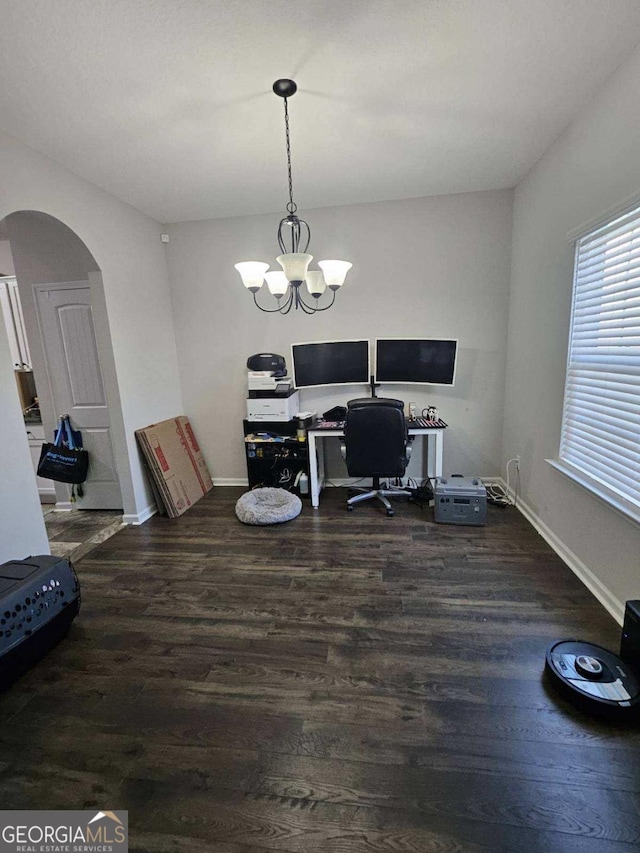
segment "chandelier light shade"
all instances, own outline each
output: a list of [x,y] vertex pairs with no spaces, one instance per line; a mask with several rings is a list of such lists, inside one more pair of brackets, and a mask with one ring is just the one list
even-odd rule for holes
[[300,282],[304,281],[307,274],[308,268],[314,256],[304,253],[289,253],[278,256],[276,259],[280,265],[288,281],[293,282],[293,281]]
[[326,260],[318,262],[324,276],[326,284],[334,291],[341,287],[352,264],[349,262],[338,260]]
[[[278,312],[286,315],[294,308],[308,314],[326,310],[334,304],[337,290],[341,287],[352,264],[342,260],[323,260],[318,262],[319,270],[308,269],[314,257],[307,253],[311,235],[308,223],[296,215],[297,206],[293,200],[293,195],[288,100],[297,90],[296,82],[282,78],[273,84],[273,92],[284,100],[284,110],[289,189],[289,201],[286,206],[287,214],[280,222],[277,238],[281,253],[276,259],[283,271],[269,271],[269,264],[258,261],[246,261],[234,264],[245,286],[252,293],[255,305],[262,311],[269,313]],[[257,295],[266,281],[266,288],[276,300],[275,307],[263,307],[258,301]],[[321,306],[320,299],[328,287],[331,292],[331,301]],[[308,294],[303,295],[302,284],[306,283]]]
[[234,265],[238,271],[246,288],[255,293],[261,288],[264,280],[266,271],[268,270],[269,264],[261,262],[241,262]]
[[266,272],[264,277],[266,281],[269,292],[277,298],[281,298],[286,292],[289,286],[289,282],[284,272],[280,271],[273,271],[269,272]]
[[326,289],[326,283],[322,272],[320,271],[310,270],[312,271],[307,271],[306,278],[307,287],[310,294],[318,299],[323,294]]

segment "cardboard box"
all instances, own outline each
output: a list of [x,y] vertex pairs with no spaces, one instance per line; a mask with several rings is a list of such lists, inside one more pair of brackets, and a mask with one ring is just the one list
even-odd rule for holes
[[146,461],[153,492],[160,512],[172,518],[179,517],[212,488],[212,481],[195,436],[188,419],[183,415],[137,430],[135,434]]

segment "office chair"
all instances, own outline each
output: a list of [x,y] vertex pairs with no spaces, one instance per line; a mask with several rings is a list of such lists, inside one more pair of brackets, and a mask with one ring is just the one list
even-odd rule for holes
[[380,477],[400,477],[404,475],[411,453],[403,410],[405,405],[399,400],[384,398],[365,398],[349,401],[347,410],[344,442],[340,448],[350,477],[373,477],[372,488],[357,489],[363,493],[347,499],[347,510],[352,511],[355,504],[375,497],[385,506],[388,516],[395,515],[387,496],[405,495],[410,496],[411,492],[399,489],[381,488]]

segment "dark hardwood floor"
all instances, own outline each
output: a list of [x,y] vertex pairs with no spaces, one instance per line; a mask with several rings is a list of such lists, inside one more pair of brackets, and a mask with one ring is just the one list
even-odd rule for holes
[[276,527],[246,527],[236,520],[233,505],[243,490],[217,488],[179,520],[154,518],[142,526],[125,528],[77,563],[83,596],[82,610],[69,635],[48,657],[0,696],[0,809],[75,808],[128,809],[132,851],[375,853],[510,851],[569,853],[629,853],[640,845],[640,729],[626,730],[580,715],[547,688],[542,677],[545,647],[553,640],[574,635],[618,650],[620,628],[516,510],[490,507],[486,528],[434,525],[431,511],[400,502],[391,520],[373,502],[346,513],[344,490],[326,490],[319,512],[306,505],[299,519]]

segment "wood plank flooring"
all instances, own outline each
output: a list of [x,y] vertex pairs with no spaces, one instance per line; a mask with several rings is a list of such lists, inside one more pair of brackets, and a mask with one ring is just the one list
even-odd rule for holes
[[48,657],[0,696],[0,808],[128,808],[132,851],[203,853],[426,853],[520,851],[531,853],[629,853],[640,845],[640,729],[622,729],[581,716],[550,690],[542,678],[545,648],[553,640],[574,635],[618,650],[620,628],[515,509],[490,507],[486,528],[434,525],[431,511],[400,501],[391,520],[371,502],[347,514],[343,489],[327,490],[316,513],[307,504],[298,520],[276,527],[246,527],[236,520],[233,507],[242,490],[217,488],[179,520],[154,518],[141,527],[124,529],[76,563],[83,594],[82,610],[69,635]]
[[50,548],[53,555],[70,559],[74,563],[87,554],[98,544],[105,541],[123,526],[121,510],[86,510],[56,511],[51,504],[43,505],[44,519]]

